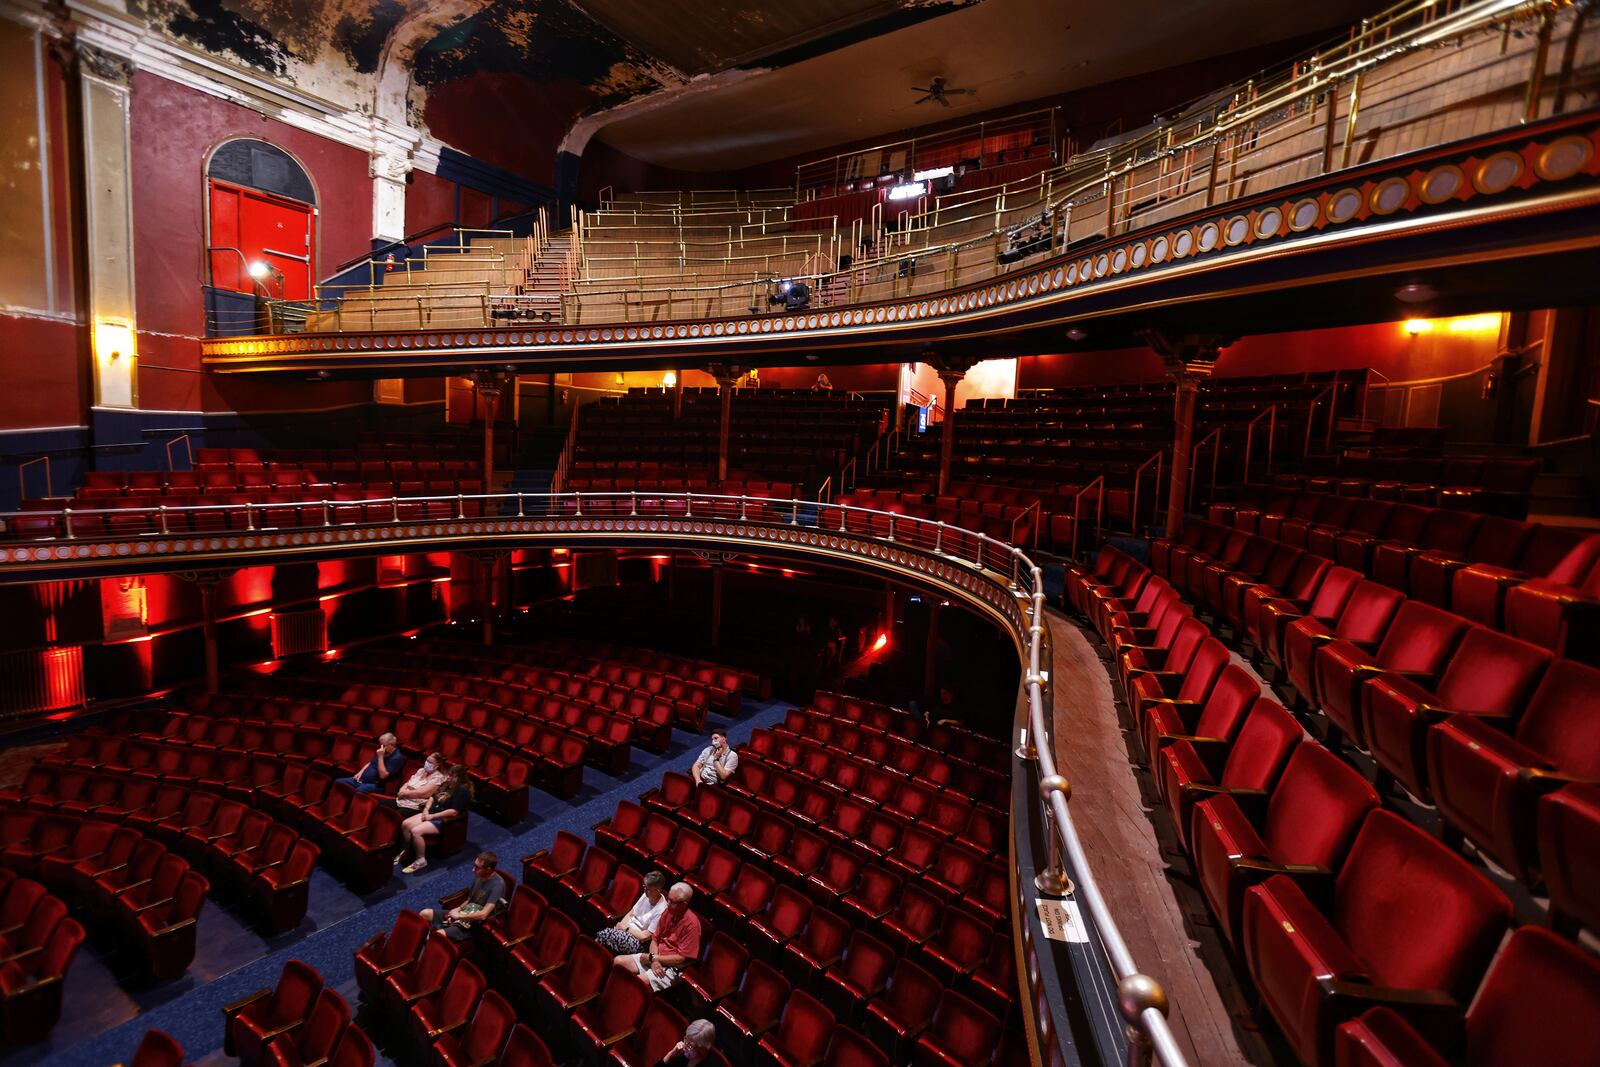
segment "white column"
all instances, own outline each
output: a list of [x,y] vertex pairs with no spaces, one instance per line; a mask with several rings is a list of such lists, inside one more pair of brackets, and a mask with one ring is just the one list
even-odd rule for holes
[[373,180],[373,211],[372,234],[375,241],[398,241],[405,237],[405,214],[406,178],[414,166],[410,152],[379,148],[374,150],[369,159],[369,173]]
[[94,373],[94,404],[98,407],[137,407],[137,340],[135,306],[129,118],[129,82],[131,67],[126,60],[87,46],[79,46],[85,170],[87,245],[92,251],[88,266]]

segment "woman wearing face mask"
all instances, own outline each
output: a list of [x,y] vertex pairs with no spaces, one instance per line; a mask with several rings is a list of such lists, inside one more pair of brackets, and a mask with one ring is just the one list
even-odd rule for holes
[[444,762],[441,753],[434,752],[428,755],[423,763],[399,789],[397,794],[390,802],[395,808],[413,813],[421,811],[427,800],[435,795],[447,779],[443,769]]

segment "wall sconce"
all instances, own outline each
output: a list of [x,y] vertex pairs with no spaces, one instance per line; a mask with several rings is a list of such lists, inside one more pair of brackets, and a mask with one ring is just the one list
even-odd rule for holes
[[112,363],[125,356],[133,356],[135,348],[135,337],[133,329],[126,324],[115,322],[96,322],[94,330],[94,349],[97,357],[108,363]]
[[1406,333],[1413,337],[1430,332],[1433,328],[1432,322],[1426,319],[1408,319],[1402,324]]
[[670,389],[676,386],[677,382],[677,377],[674,371],[666,371],[661,380],[661,385],[663,389]]

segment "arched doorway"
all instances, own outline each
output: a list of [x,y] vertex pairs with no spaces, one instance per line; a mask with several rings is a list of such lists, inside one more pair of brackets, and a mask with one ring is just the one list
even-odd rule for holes
[[315,280],[316,196],[309,175],[293,157],[273,144],[252,138],[239,138],[222,143],[211,155],[206,169],[209,221],[208,259],[213,287],[276,299],[309,300]]

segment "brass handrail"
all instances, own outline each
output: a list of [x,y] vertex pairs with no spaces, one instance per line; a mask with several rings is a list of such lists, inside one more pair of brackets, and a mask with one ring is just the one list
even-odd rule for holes
[[1139,530],[1139,504],[1143,477],[1150,466],[1154,463],[1155,471],[1153,482],[1155,495],[1159,496],[1164,452],[1158,449],[1138,465],[1134,473],[1134,482],[1131,496],[1130,517],[1131,532],[1137,535]]
[[1192,446],[1190,454],[1190,466],[1184,505],[1185,512],[1192,512],[1199,453],[1209,444],[1211,448],[1211,475],[1209,491],[1214,493],[1217,479],[1220,455],[1221,441],[1223,427],[1218,427],[1213,429]]
[[1073,523],[1072,536],[1069,548],[1070,558],[1075,560],[1081,558],[1078,553],[1079,534],[1082,523],[1081,506],[1083,495],[1091,490],[1095,490],[1095,529],[1097,539],[1102,529],[1105,497],[1105,477],[1102,473],[1080,488],[1073,496]]
[[1253,441],[1256,427],[1264,417],[1268,422],[1265,474],[1270,477],[1276,436],[1275,430],[1277,413],[1277,404],[1269,404],[1249,420],[1246,425],[1246,437],[1241,476],[1241,484],[1250,485],[1250,470],[1254,455]]
[[27,498],[25,472],[29,467],[42,463],[44,466],[46,482],[46,498],[54,496],[51,458],[47,455],[42,455],[26,461],[18,465],[17,471],[19,479],[19,501]]
[[184,433],[165,442],[165,449],[168,465],[168,472],[176,471],[173,458],[173,446],[179,442],[183,442],[188,460],[189,469],[193,469],[194,463],[191,439],[189,433]]

